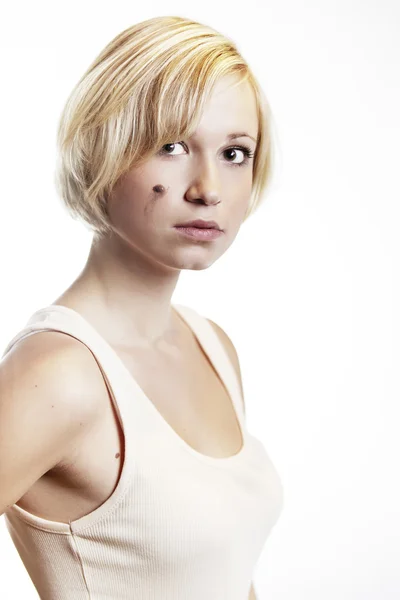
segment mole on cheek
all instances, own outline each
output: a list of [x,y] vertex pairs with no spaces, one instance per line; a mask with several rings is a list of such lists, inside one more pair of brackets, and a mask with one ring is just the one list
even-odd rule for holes
[[164,186],[160,184],[158,184],[153,187],[153,191],[157,193],[163,193],[165,190]]

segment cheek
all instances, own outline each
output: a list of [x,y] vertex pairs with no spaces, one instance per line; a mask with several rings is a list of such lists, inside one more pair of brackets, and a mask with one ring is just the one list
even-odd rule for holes
[[235,200],[233,209],[232,211],[235,215],[235,220],[237,219],[241,221],[244,217],[250,203],[252,190],[251,186],[244,186],[238,193]]
[[[166,202],[166,195],[169,187],[161,184],[154,184],[154,179],[151,185],[146,187],[142,184],[134,186],[130,183],[126,182],[116,190],[108,212],[110,221],[112,225],[117,231],[124,232],[129,238],[144,239],[148,237],[150,233],[166,225],[170,219]],[[155,192],[153,187],[157,187]]]
[[137,178],[133,173],[129,173],[120,179],[114,187],[108,203],[108,213],[111,219],[119,224],[126,219],[130,221],[135,219],[139,220],[145,213],[149,204],[151,205],[154,194],[151,190],[151,186],[147,185],[144,177]]

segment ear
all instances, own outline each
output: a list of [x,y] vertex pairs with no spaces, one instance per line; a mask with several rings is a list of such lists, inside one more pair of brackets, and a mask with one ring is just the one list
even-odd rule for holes
[[217,334],[227,353],[235,370],[240,386],[241,391],[241,395],[244,413],[245,412],[244,393],[239,360],[237,352],[234,345],[232,341],[224,330],[212,320],[207,318],[208,322],[210,323]]

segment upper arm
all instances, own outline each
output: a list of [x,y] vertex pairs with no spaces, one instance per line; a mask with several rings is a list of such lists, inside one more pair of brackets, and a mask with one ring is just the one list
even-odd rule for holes
[[238,355],[234,345],[232,341],[225,331],[217,324],[213,321],[211,319],[207,319],[213,327],[220,339],[231,361],[236,373],[239,382],[241,393],[242,402],[244,411],[245,411],[244,395],[242,379],[240,365]]
[[21,340],[6,355],[0,363],[0,515],[10,506],[18,501],[41,476],[54,467],[64,458],[72,444],[93,422],[97,410],[93,391],[84,372],[89,360],[88,349],[73,338],[57,332],[40,332]]

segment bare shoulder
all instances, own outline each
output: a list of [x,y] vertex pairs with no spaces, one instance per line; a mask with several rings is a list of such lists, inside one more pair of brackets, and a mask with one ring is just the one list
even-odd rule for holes
[[[100,370],[96,366],[95,359],[89,348],[72,336],[58,331],[44,331],[30,335],[17,342],[5,356],[0,360],[0,379],[4,386],[7,383],[17,388],[24,387],[28,389],[30,384],[35,389],[41,388],[56,392],[57,398],[71,402],[84,396],[89,399],[98,386],[105,386]],[[81,407],[90,411],[95,407],[90,403],[86,403]]]
[[[52,468],[58,461],[63,459],[63,452],[68,450],[68,442],[89,427],[99,414],[99,394],[104,392],[104,380],[92,354],[86,346],[70,335],[54,331],[46,331],[33,334],[17,342],[0,361],[0,413],[2,420],[1,432],[5,435],[7,427],[14,429],[16,447],[19,442],[25,446],[30,438],[39,455],[42,447],[49,450],[48,446],[57,442],[55,434],[60,435],[60,443],[48,460],[43,462],[42,466]],[[27,436],[24,444],[22,436]]]
[[213,321],[211,319],[207,318],[208,321],[212,326],[218,336],[226,351],[231,361],[237,375],[240,384],[243,406],[244,408],[244,396],[242,379],[239,359],[238,354],[234,345],[231,339],[228,335],[223,328]]
[[76,339],[60,332],[37,332],[19,341],[0,361],[0,456],[9,460],[0,460],[0,515],[10,506],[15,503],[47,472],[64,464],[76,442],[97,424],[100,413],[99,393],[104,395],[104,380],[89,349]]

